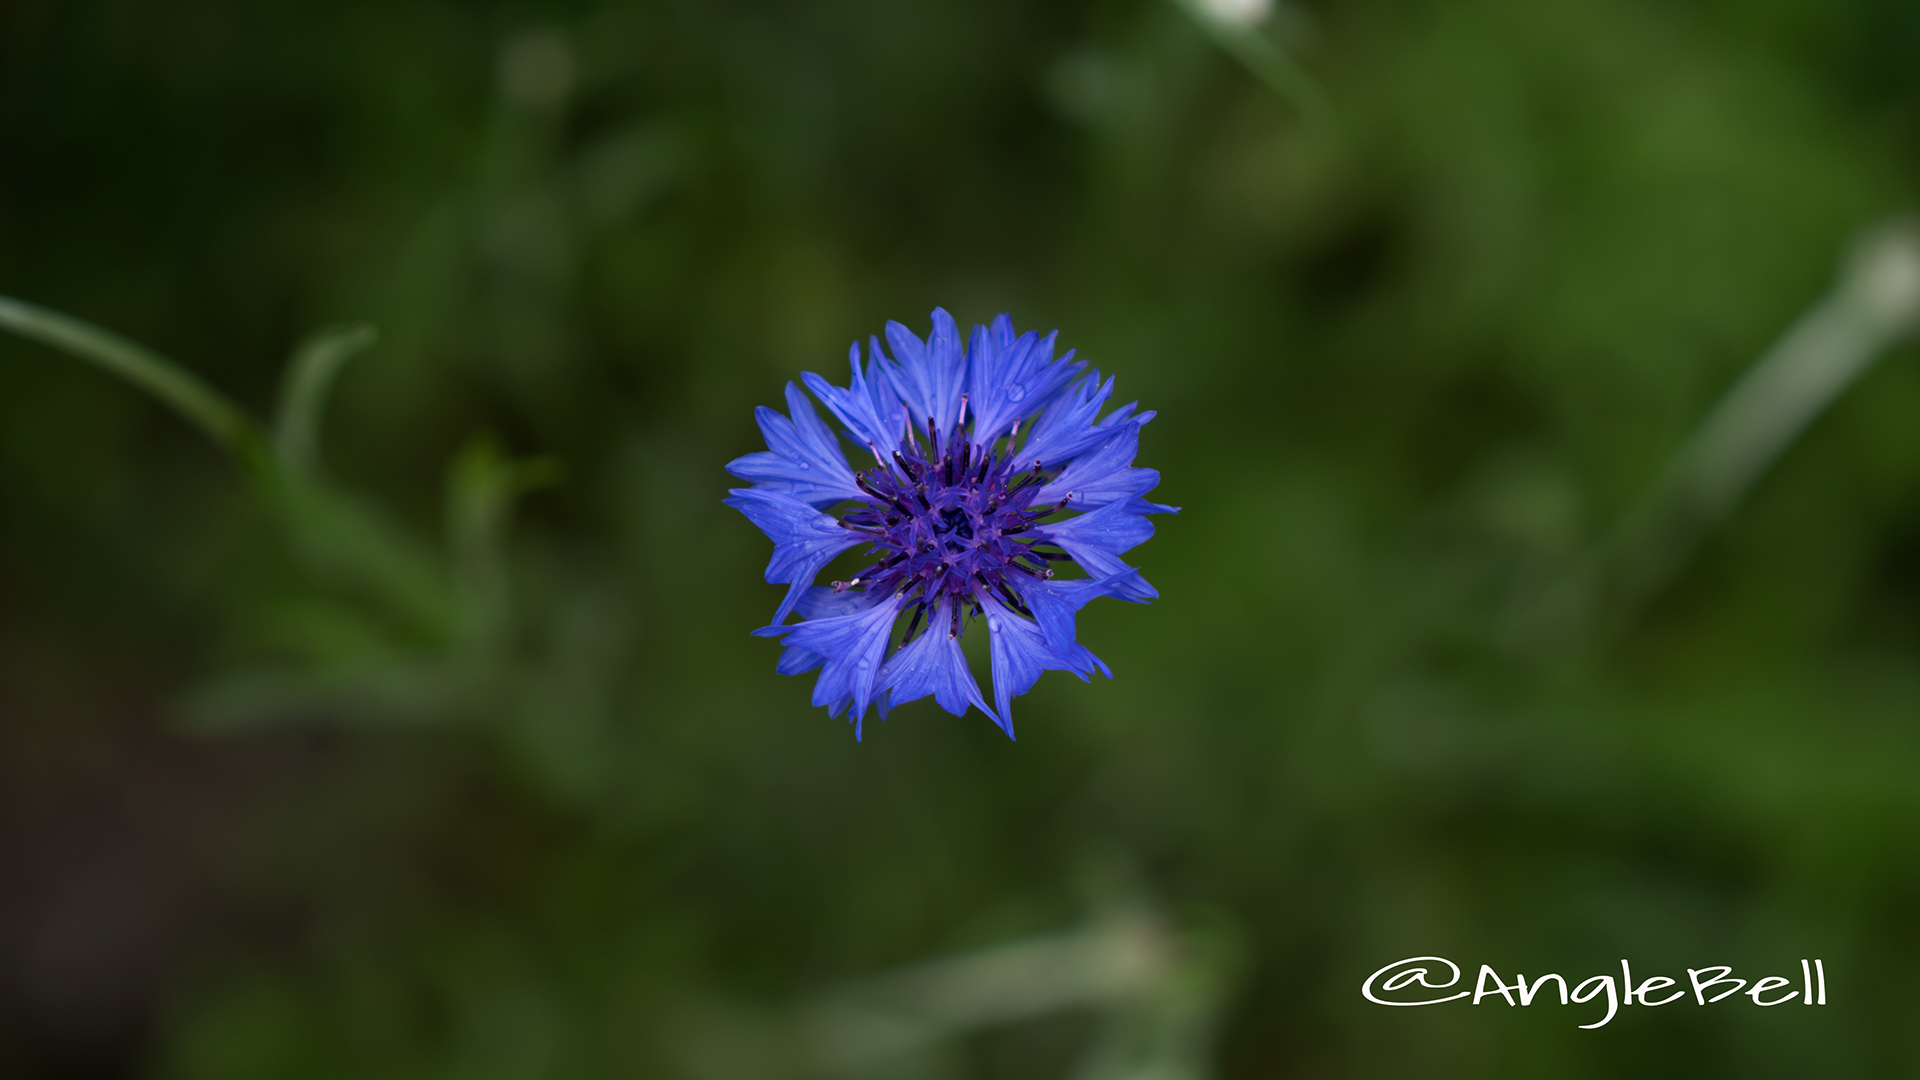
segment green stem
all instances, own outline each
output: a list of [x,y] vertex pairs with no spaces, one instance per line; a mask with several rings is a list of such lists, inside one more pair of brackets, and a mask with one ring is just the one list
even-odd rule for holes
[[1866,373],[1890,345],[1920,329],[1920,223],[1897,218],[1868,229],[1852,246],[1834,289],[1812,307],[1732,385],[1679,451],[1636,509],[1518,618],[1515,640],[1573,640],[1590,635],[1602,640],[1616,638],[1685,568],[1711,530],[1724,522],[1759,480],[1815,420]]
[[1252,27],[1225,22],[1194,0],[1175,1],[1211,39],[1270,89],[1313,121],[1330,124],[1337,118],[1330,97],[1287,51]]
[[0,296],[0,326],[96,365],[144,389],[201,430],[222,447],[246,459],[253,455],[261,440],[256,428],[235,405],[188,371],[147,348],[94,325],[17,299]]
[[314,334],[297,349],[285,376],[273,430],[276,450],[282,469],[310,480],[318,468],[320,416],[336,376],[347,361],[373,344],[377,336],[371,327],[359,324],[326,328]]
[[1896,341],[1920,326],[1920,228],[1902,219],[1872,227],[1854,244],[1835,289],[1812,308],[1730,388],[1669,465],[1668,471],[1617,536],[1610,556],[1617,599],[1627,612],[1640,606],[1678,573],[1709,529],[1721,523],[1786,449]]

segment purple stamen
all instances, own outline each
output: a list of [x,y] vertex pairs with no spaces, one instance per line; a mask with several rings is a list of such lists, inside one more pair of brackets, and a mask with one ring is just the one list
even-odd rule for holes
[[981,600],[991,597],[1026,616],[1031,614],[1009,582],[1015,574],[1042,579],[1053,576],[1046,564],[1070,558],[1065,554],[1031,551],[1028,541],[1008,539],[1032,531],[1036,521],[1065,507],[1029,508],[1032,491],[1058,474],[1036,460],[1027,474],[1013,474],[1011,456],[996,455],[990,445],[974,443],[959,425],[945,434],[929,419],[923,444],[910,424],[897,449],[884,456],[882,465],[855,476],[859,489],[870,498],[867,505],[850,507],[841,516],[841,526],[871,538],[878,561],[862,570],[856,581],[869,590],[908,595],[917,605],[902,644],[912,640],[921,615],[943,603],[950,605],[949,634],[962,635],[961,608],[981,612]]

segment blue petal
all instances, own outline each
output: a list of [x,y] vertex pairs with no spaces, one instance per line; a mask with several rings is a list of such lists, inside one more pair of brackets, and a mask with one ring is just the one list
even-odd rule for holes
[[991,671],[1000,725],[1012,739],[1014,732],[1011,717],[1011,699],[1030,690],[1042,672],[1049,670],[1069,670],[1086,677],[1084,673],[1098,668],[1107,672],[1106,666],[1082,646],[1072,645],[1070,660],[1064,662],[1057,657],[1038,624],[1019,615],[991,596],[979,598],[986,610],[990,635]]
[[1113,390],[1113,378],[1101,382],[1096,371],[1047,409],[1034,424],[1025,444],[1017,452],[1015,462],[1024,467],[1038,461],[1049,467],[1061,464],[1105,442],[1113,434],[1094,425],[1093,421]]
[[[886,598],[885,594],[851,590],[837,590],[822,585],[804,589],[793,609],[804,619],[812,620],[844,615],[866,610]],[[825,658],[819,654],[787,642],[775,670],[782,675],[796,675],[823,665]],[[755,636],[780,637],[792,628],[777,625],[754,630]]]
[[897,364],[896,393],[912,410],[911,420],[916,430],[930,419],[943,435],[957,425],[961,396],[964,390],[967,358],[961,346],[958,328],[945,309],[935,308],[932,317],[933,329],[925,343],[899,322],[889,322],[885,330]]
[[862,721],[869,706],[884,690],[879,683],[883,656],[901,602],[898,596],[892,596],[864,611],[810,620],[779,629],[784,630],[786,645],[822,656],[824,665],[811,698],[815,706],[831,706],[849,698],[856,723]]
[[1128,502],[1113,502],[1082,515],[1060,522],[1048,524],[1035,530],[1035,538],[1053,540],[1094,577],[1103,577],[1123,573],[1129,569],[1119,558],[1121,554],[1152,536],[1155,527],[1144,517],[1132,512]]
[[851,433],[855,441],[871,448],[883,458],[900,440],[906,417],[889,372],[893,365],[885,357],[876,340],[871,347],[868,366],[863,373],[857,341],[850,348],[851,383],[847,389],[835,388],[822,377],[811,372],[803,373],[802,380]]
[[[1116,433],[1107,434],[1099,447],[1072,460],[1060,475],[1041,488],[1033,497],[1034,505],[1049,505],[1071,496],[1068,505],[1077,510],[1089,510],[1144,494],[1158,484],[1160,475],[1156,470],[1130,467],[1138,452],[1139,421],[1127,424]],[[1108,431],[1103,427],[1096,427],[1095,431]]]
[[783,648],[782,654],[776,665],[776,673],[784,675],[798,675],[822,665],[825,661],[824,656],[806,649],[791,647]]
[[932,330],[927,340],[931,368],[936,377],[936,404],[940,410],[933,413],[943,433],[958,425],[962,397],[966,390],[967,360],[959,328],[949,313],[942,308],[935,308],[931,315]]
[[[853,696],[849,694],[828,705],[829,717],[836,719],[853,703]],[[883,694],[872,701],[882,721],[886,720],[890,711],[887,696]],[[863,718],[848,717],[854,723],[857,742],[862,740]]]
[[794,610],[805,619],[818,619],[844,615],[866,610],[887,598],[886,594],[852,589],[837,590],[826,586],[814,586],[804,591]]
[[761,488],[731,489],[725,503],[747,515],[776,545],[765,575],[769,583],[793,583],[771,622],[781,624],[822,568],[837,555],[861,542],[861,537],[840,527],[837,521],[794,496]]
[[1045,638],[1057,661],[1084,677],[1093,669],[1085,664],[1085,659],[1099,662],[1082,648],[1076,650],[1075,613],[1090,601],[1101,596],[1111,596],[1143,604],[1158,595],[1136,569],[1124,573],[1102,578],[1090,578],[1067,581],[1040,581],[1021,575],[1014,575],[1013,585],[1021,599],[1034,614]]
[[993,344],[999,348],[1004,349],[1012,345],[1017,336],[1010,315],[1006,313],[1001,313],[995,317],[990,330],[985,331],[991,335]]
[[1017,417],[1025,414],[1020,408],[1026,397],[1024,384],[1015,391],[1008,372],[1031,354],[1038,337],[1032,331],[1010,340],[1012,325],[1006,315],[996,318],[993,331],[976,324],[967,351],[972,438],[977,445],[990,443],[1006,431]]
[[905,403],[914,431],[918,433],[922,424],[935,415],[933,375],[925,343],[908,328],[897,321],[889,321],[884,329],[895,365],[887,370],[893,378],[895,393]]
[[1040,340],[1032,331],[1015,338],[1010,317],[998,315],[991,330],[976,325],[968,355],[971,403],[974,417],[973,441],[988,444],[1007,432],[1016,421],[1043,410],[1086,365],[1072,362],[1072,352],[1057,361],[1052,358],[1057,331]]
[[728,464],[727,470],[739,478],[768,485],[767,490],[788,494],[804,502],[820,506],[847,499],[864,499],[831,429],[816,414],[812,406],[800,389],[789,381],[785,391],[792,419],[764,406],[756,408],[756,418],[770,450],[746,455]]
[[1083,682],[1090,682],[1090,675],[1096,670],[1109,679],[1113,678],[1111,670],[1106,664],[1083,645],[1075,642],[1069,645],[1067,657],[1060,668],[1078,676]]
[[[1125,423],[1134,417],[1134,412],[1138,407],[1138,401],[1133,401],[1120,406],[1098,421],[1096,427],[1109,428]],[[1150,410],[1137,416],[1138,422],[1143,426],[1158,414]]]
[[998,717],[987,705],[970,670],[958,639],[944,632],[949,620],[949,608],[955,601],[948,599],[935,608],[922,633],[888,660],[882,673],[882,683],[891,704],[897,705],[932,694],[943,709],[956,716],[963,716],[971,703],[998,724]]

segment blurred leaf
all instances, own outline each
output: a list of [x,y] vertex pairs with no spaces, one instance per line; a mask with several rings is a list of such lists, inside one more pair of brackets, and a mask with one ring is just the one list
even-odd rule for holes
[[273,429],[275,446],[283,470],[305,479],[314,476],[319,465],[319,437],[322,412],[336,376],[349,359],[372,346],[378,338],[374,330],[362,323],[348,326],[326,328],[313,334],[297,349],[285,373]]
[[189,371],[145,347],[86,322],[8,297],[0,297],[0,323],[14,332],[101,367],[152,395],[222,447],[244,459],[256,450],[258,436],[251,422],[229,401]]

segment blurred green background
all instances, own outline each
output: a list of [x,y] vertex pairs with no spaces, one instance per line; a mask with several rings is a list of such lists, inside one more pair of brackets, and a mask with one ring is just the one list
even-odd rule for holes
[[[1920,355],[1898,344],[1816,420],[1662,590],[1607,635],[1564,634],[1530,618],[1647,492],[1722,392],[1829,286],[1854,235],[1915,202],[1920,155],[1920,8],[1903,0],[1304,0],[1252,31],[1301,60],[1333,107],[1303,111],[1259,78],[1258,48],[1173,3],[304,0],[19,0],[0,9],[0,290],[142,340],[267,416],[292,348],[318,326],[365,320],[381,340],[344,368],[322,425],[326,505],[276,497],[150,398],[36,343],[0,340],[0,1072],[10,1077],[1309,1077],[1920,1076],[1920,406]],[[725,462],[758,446],[751,413],[804,368],[843,380],[847,343],[939,305],[969,325],[1005,310],[1119,377],[1119,398],[1160,410],[1141,452],[1182,512],[1134,554],[1162,600],[1089,607],[1080,635],[1117,673],[1092,687],[1052,674],[1016,708],[1020,742],[917,702],[855,740],[774,667],[765,538],[721,502]],[[927,960],[1106,925],[1117,911],[1149,920],[1178,956],[1125,991],[1004,1017],[899,1055],[823,1049],[822,1003]],[[1631,1009],[1595,1032],[1585,1007],[1379,1009],[1357,992],[1375,967],[1417,954],[1567,976],[1728,964],[1749,978],[1824,958],[1832,1006]],[[1101,1058],[1145,1014],[1187,1016],[1159,1074]]]

